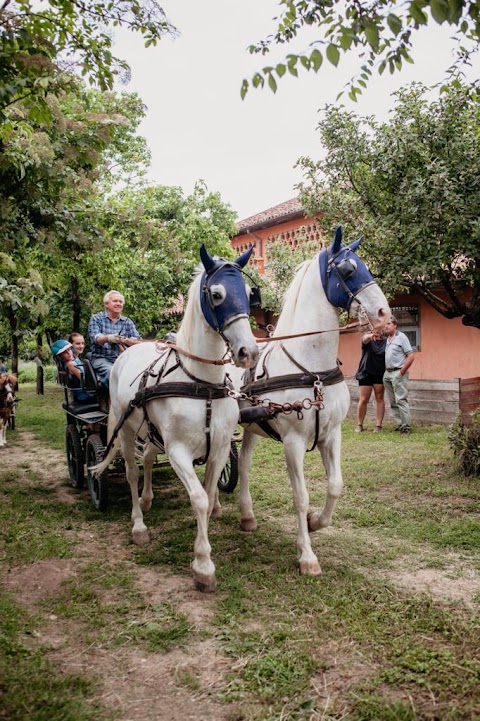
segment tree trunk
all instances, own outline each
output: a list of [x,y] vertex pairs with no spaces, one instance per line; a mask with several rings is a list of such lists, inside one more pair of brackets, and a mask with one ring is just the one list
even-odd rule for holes
[[44,370],[42,360],[42,354],[43,340],[41,332],[40,334],[37,334],[37,354],[36,359],[37,367],[36,390],[37,395],[44,395]]
[[15,315],[11,307],[7,308],[7,316],[10,328],[11,340],[11,369],[12,373],[18,374],[18,338],[16,334],[17,327],[17,323]]
[[81,319],[81,310],[79,292],[79,284],[78,277],[72,275],[70,285],[71,290],[72,306],[72,319],[73,323],[71,331],[79,331],[81,326],[80,327]]

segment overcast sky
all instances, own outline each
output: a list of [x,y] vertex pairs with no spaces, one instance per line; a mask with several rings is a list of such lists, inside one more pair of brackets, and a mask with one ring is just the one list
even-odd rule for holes
[[[284,76],[275,95],[269,90],[251,90],[243,102],[240,98],[241,81],[262,66],[280,60],[285,52],[303,49],[305,43],[280,48],[270,57],[249,56],[246,49],[248,45],[263,38],[276,27],[272,20],[279,10],[277,0],[165,0],[162,4],[169,18],[182,33],[178,39],[165,38],[154,48],[145,49],[140,38],[125,32],[117,32],[115,53],[127,61],[132,69],[132,80],[123,89],[138,93],[147,107],[147,116],[140,128],[152,153],[151,181],[159,184],[180,186],[187,195],[200,178],[236,211],[240,220],[294,197],[302,173],[293,167],[300,156],[321,157],[322,150],[317,130],[318,112],[326,103],[334,103],[338,93],[356,70],[353,58],[336,69],[326,61],[317,75],[300,71],[298,78]],[[431,85],[441,80],[451,58],[448,29],[434,25],[416,45],[415,65],[407,65],[400,74],[376,76],[358,103],[351,103],[346,95],[341,101],[349,110],[386,119],[393,105],[392,92],[415,79]]]

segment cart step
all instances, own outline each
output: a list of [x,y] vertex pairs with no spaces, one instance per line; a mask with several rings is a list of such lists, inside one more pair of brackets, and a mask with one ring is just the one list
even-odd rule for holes
[[80,414],[73,416],[82,421],[90,424],[99,423],[105,421],[109,415],[96,411],[89,412]]

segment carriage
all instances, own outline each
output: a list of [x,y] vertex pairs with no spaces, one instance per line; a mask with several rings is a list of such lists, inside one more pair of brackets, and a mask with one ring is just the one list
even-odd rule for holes
[[[85,401],[72,400],[71,376],[65,369],[60,359],[54,356],[57,369],[57,381],[64,389],[65,396],[62,405],[66,415],[65,446],[67,463],[70,481],[73,488],[82,489],[87,484],[93,506],[98,510],[103,512],[107,510],[109,501],[109,486],[111,478],[116,473],[124,473],[124,461],[120,454],[110,463],[109,470],[96,477],[89,469],[103,460],[107,441],[107,430],[109,401],[107,389],[99,381],[93,367],[88,358],[83,359],[84,374],[83,389],[90,398]],[[233,493],[238,481],[238,458],[237,445],[241,438],[236,433],[231,441],[230,456],[220,475],[217,486],[222,492]],[[137,463],[141,465],[143,457],[143,443],[137,438],[135,450]],[[169,466],[169,462],[159,452],[156,466]]]

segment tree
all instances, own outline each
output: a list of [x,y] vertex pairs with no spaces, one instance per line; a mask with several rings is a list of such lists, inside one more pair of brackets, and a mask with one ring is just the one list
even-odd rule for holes
[[[96,257],[107,241],[102,224],[105,213],[106,193],[121,178],[130,177],[134,164],[139,169],[149,158],[144,141],[135,135],[145,108],[137,96],[86,90],[81,82],[77,81],[59,96],[48,95],[49,119],[23,124],[24,101],[19,101],[9,108],[7,120],[0,127],[0,137],[3,152],[0,157],[0,230],[1,246],[4,252],[0,269],[0,313],[8,317],[12,338],[12,364],[16,364],[18,334],[35,332],[43,316],[47,327],[60,328],[64,322],[67,328],[77,327],[80,305],[79,286],[85,272],[83,259],[88,255]],[[42,308],[25,300],[26,282],[32,272],[43,287],[42,301],[49,300],[55,309],[63,311],[51,322],[46,315],[47,306],[44,301]],[[61,317],[67,307],[74,311],[67,321]],[[39,296],[35,286],[35,299]]]
[[[390,122],[381,124],[370,118],[360,118],[340,107],[328,107],[319,127],[326,156],[320,163],[304,157],[300,162],[305,172],[305,180],[300,187],[302,202],[308,214],[323,211],[323,222],[330,228],[345,220],[352,228],[365,235],[364,248],[385,290],[391,293],[404,287],[421,294],[436,310],[447,318],[461,317],[465,325],[480,328],[480,222],[478,212],[480,205],[480,97],[469,88],[454,83],[436,100],[428,102],[426,88],[415,84],[398,92],[394,114]],[[445,291],[446,297],[436,291],[440,288]]]
[[276,19],[278,23],[276,31],[265,39],[248,47],[251,54],[267,55],[274,45],[287,45],[307,28],[317,27],[320,37],[309,45],[309,49],[300,54],[289,53],[282,62],[266,66],[255,73],[251,81],[244,78],[240,93],[244,98],[251,85],[255,88],[267,85],[275,93],[279,79],[287,73],[297,77],[299,68],[318,72],[325,58],[336,68],[343,54],[357,52],[359,57],[360,71],[350,84],[349,97],[354,101],[368,84],[374,71],[382,74],[387,68],[391,74],[401,70],[404,62],[413,63],[411,54],[417,30],[422,27],[432,23],[432,19],[439,24],[448,24],[453,28],[457,42],[457,59],[447,73],[456,74],[463,63],[468,62],[472,54],[477,51],[480,38],[480,2],[476,0],[467,3],[462,0],[414,0],[404,3],[398,3],[394,0],[278,0],[283,12]]
[[47,96],[65,89],[71,82],[76,71],[103,90],[112,89],[115,75],[128,72],[128,65],[112,54],[113,37],[110,27],[123,27],[139,33],[144,37],[146,46],[153,45],[165,34],[176,35],[176,30],[170,23],[156,0],[110,0],[104,3],[93,0],[4,0],[0,6],[0,122],[5,119],[5,111],[18,100],[23,100],[28,121],[48,120],[50,112]]
[[[199,260],[198,254],[201,243],[205,242],[210,253],[228,257],[234,256],[229,240],[236,232],[234,211],[222,201],[218,193],[209,192],[205,184],[199,180],[191,195],[185,197],[180,188],[161,186],[140,187],[121,191],[111,198],[106,219],[107,235],[112,240],[98,259],[103,268],[116,277],[116,288],[124,292],[128,306],[135,309],[136,325],[143,334],[152,336],[171,323],[168,313],[178,296],[185,294],[191,282],[192,273]],[[104,279],[96,285],[96,304],[100,296],[99,287],[107,291],[109,286]]]

